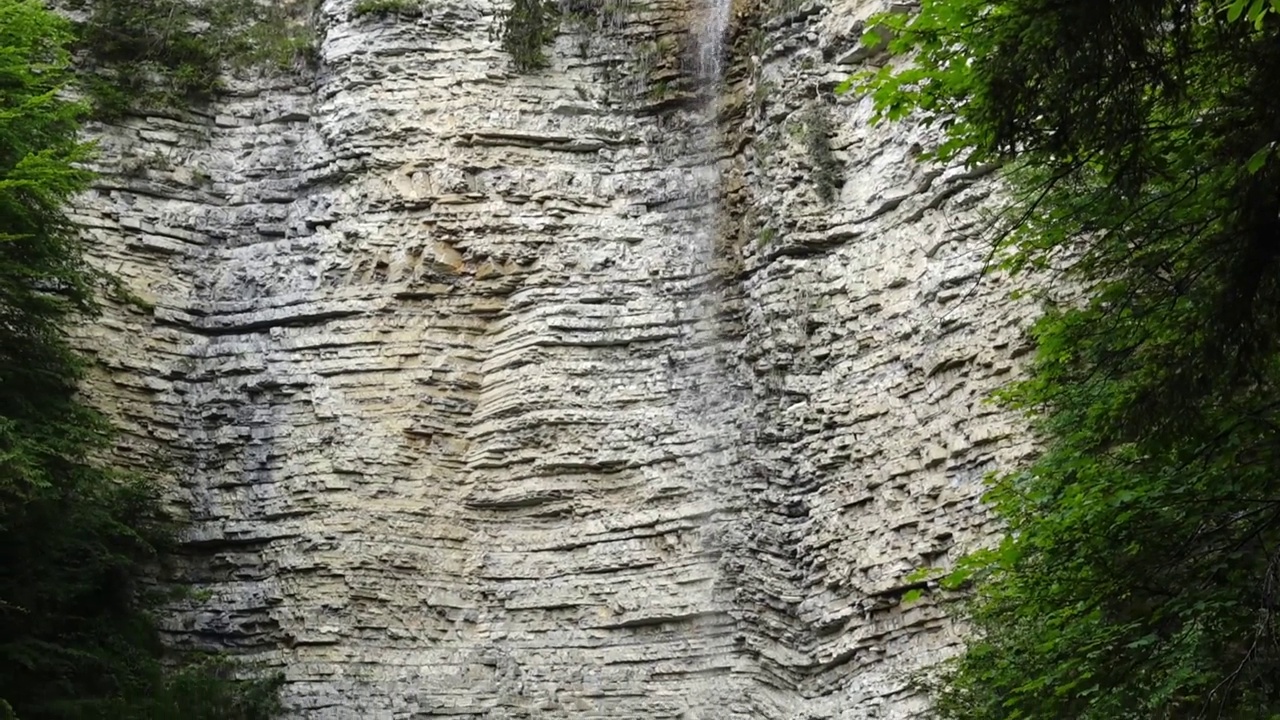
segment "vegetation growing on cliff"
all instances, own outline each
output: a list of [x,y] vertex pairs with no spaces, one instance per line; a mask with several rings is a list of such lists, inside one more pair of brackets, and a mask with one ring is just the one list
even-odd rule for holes
[[199,4],[178,0],[92,0],[87,18],[78,29],[78,54],[84,61],[83,83],[100,117],[112,117],[140,107],[185,107],[191,103],[208,101],[222,89],[225,72],[252,68],[286,70],[314,63],[314,39],[307,18],[312,4],[305,1],[260,3],[255,0],[213,0]]
[[112,435],[108,421],[78,398],[77,387],[86,363],[67,341],[65,326],[95,312],[94,294],[102,279],[85,261],[81,240],[63,212],[63,205],[91,179],[79,164],[90,151],[77,137],[86,108],[64,100],[63,91],[70,81],[71,27],[34,0],[0,0],[0,557],[0,716],[24,720],[105,719],[117,720],[265,719],[275,711],[275,681],[241,684],[225,679],[228,665],[219,662],[166,671],[151,613],[159,600],[143,581],[160,551],[167,546],[173,528],[162,512],[154,484],[112,468],[99,460]]
[[579,56],[588,57],[592,40],[606,35],[618,29],[629,14],[637,10],[637,5],[631,0],[510,0],[510,4],[498,13],[494,33],[504,51],[508,53],[517,72],[527,73],[542,69],[550,64],[545,50],[562,29],[577,33]]
[[510,5],[499,12],[496,33],[502,47],[511,57],[513,65],[518,72],[528,72],[543,68],[549,64],[544,47],[554,40],[559,28],[561,10],[556,0],[511,0]]
[[835,158],[831,142],[832,128],[829,109],[822,101],[814,101],[805,111],[801,118],[803,129],[803,140],[810,167],[810,180],[817,195],[824,203],[832,203],[843,182],[843,170],[839,161]]
[[1013,200],[991,226],[1001,266],[1012,271],[1045,270],[1085,291],[1085,297],[1056,303],[1045,289],[1046,315],[1031,330],[1038,348],[1028,378],[1003,390],[1002,401],[1033,416],[1045,448],[1032,464],[992,481],[988,498],[1009,531],[999,546],[967,557],[943,585],[973,584],[965,610],[974,630],[967,651],[938,675],[937,713],[964,720],[1178,718],[1272,719],[1280,716],[1280,264],[1280,19],[1271,0],[1093,0],[924,0],[918,13],[875,18],[892,32],[891,53],[916,55],[914,64],[887,66],[855,83],[872,95],[883,120],[915,115],[946,130],[934,159],[1003,165]]
[[423,14],[423,3],[419,0],[359,0],[353,7],[352,13],[353,17],[398,15],[415,16]]

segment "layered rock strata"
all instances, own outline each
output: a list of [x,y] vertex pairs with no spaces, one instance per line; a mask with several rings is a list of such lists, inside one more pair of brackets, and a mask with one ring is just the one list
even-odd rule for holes
[[96,257],[146,303],[114,306],[81,337],[100,362],[88,392],[126,428],[116,453],[131,465],[168,473],[192,528],[174,572],[209,597],[177,611],[167,629],[175,645],[226,647],[283,669],[293,717],[402,719],[454,714],[493,718],[904,718],[920,708],[905,673],[953,650],[958,639],[935,604],[901,605],[904,574],[947,559],[993,531],[977,502],[981,477],[1027,451],[1022,429],[981,400],[1016,369],[1026,311],[978,274],[986,253],[969,238],[990,186],[980,174],[919,166],[912,153],[929,138],[910,128],[871,128],[867,102],[830,91],[866,57],[855,48],[865,2],[737,7],[719,102],[697,97],[690,40],[699,8],[662,0],[637,8],[594,40],[567,30],[557,42],[550,70],[518,76],[492,36],[498,5],[484,0],[441,0],[419,18],[354,16],[348,0],[326,0],[319,17],[321,68],[302,77],[240,79],[214,108],[99,127],[106,174],[76,209]]

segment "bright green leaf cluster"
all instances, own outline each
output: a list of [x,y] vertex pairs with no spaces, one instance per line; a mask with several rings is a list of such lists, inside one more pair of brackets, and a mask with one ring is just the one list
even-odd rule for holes
[[1266,23],[1266,17],[1273,12],[1280,11],[1280,0],[1233,0],[1227,7],[1226,14],[1229,22],[1235,22],[1242,16],[1258,30],[1262,30]]

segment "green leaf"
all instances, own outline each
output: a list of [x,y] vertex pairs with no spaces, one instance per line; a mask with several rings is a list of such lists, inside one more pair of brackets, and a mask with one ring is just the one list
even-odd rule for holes
[[1271,143],[1258,150],[1251,156],[1246,165],[1246,169],[1249,174],[1255,174],[1263,168],[1274,149],[1274,143]]
[[927,566],[915,569],[904,577],[904,581],[908,583],[913,583],[928,579],[940,573],[940,568]]

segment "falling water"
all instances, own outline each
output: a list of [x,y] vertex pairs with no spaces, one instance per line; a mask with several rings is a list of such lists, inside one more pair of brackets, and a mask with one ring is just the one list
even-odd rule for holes
[[705,17],[698,32],[699,54],[699,69],[702,81],[710,85],[713,98],[717,96],[718,87],[723,78],[723,66],[725,50],[725,44],[731,13],[732,0],[702,0],[705,4],[704,11]]
[[[732,0],[694,0],[694,38],[697,43],[697,80],[701,102],[695,113],[689,158],[698,158],[692,167],[684,167],[683,181],[692,212],[685,236],[675,239],[681,245],[679,265],[688,288],[677,305],[677,320],[684,328],[683,350],[687,357],[683,388],[676,401],[683,422],[702,448],[689,468],[697,495],[712,508],[699,530],[701,550],[706,558],[717,558],[726,550],[725,488],[731,484],[729,476],[741,466],[735,434],[736,401],[734,387],[720,355],[725,341],[717,329],[722,309],[721,289],[715,270],[717,236],[722,217],[720,160],[722,145],[717,119],[720,108]],[[727,717],[725,707],[734,698],[724,678],[713,671],[705,687],[692,698],[685,717],[691,720],[719,720]],[[710,612],[720,607],[716,590],[721,580],[718,561],[713,560],[709,579],[697,603]],[[708,647],[721,647],[724,618],[693,630]],[[732,667],[732,652],[726,648],[720,656],[707,659],[714,669]]]
[[[732,0],[694,0],[694,37],[697,43],[697,81],[701,102],[694,112],[693,125],[688,137],[691,164],[682,168],[683,187],[690,212],[686,234],[676,239],[679,248],[678,273],[687,284],[677,307],[677,319],[684,327],[684,348],[692,393],[680,399],[685,420],[708,447],[706,462],[712,468],[725,462],[725,448],[729,446],[726,412],[732,405],[730,384],[717,354],[722,340],[716,330],[722,302],[715,267],[715,245],[722,219],[720,154],[722,143],[717,122],[724,72],[725,50]],[[715,493],[706,478],[700,483],[710,496]]]
[[694,393],[681,399],[686,420],[714,447],[722,447],[725,431],[724,412],[731,403],[729,386],[716,352],[720,339],[715,329],[721,305],[715,268],[715,246],[722,218],[720,157],[722,145],[717,119],[720,107],[728,32],[732,0],[693,0],[693,36],[697,44],[697,80],[700,102],[692,114],[690,131],[685,139],[687,152],[678,161],[681,187],[689,213],[686,217],[686,232],[675,238],[675,269],[684,286],[676,307],[677,321],[684,329],[683,349]]

